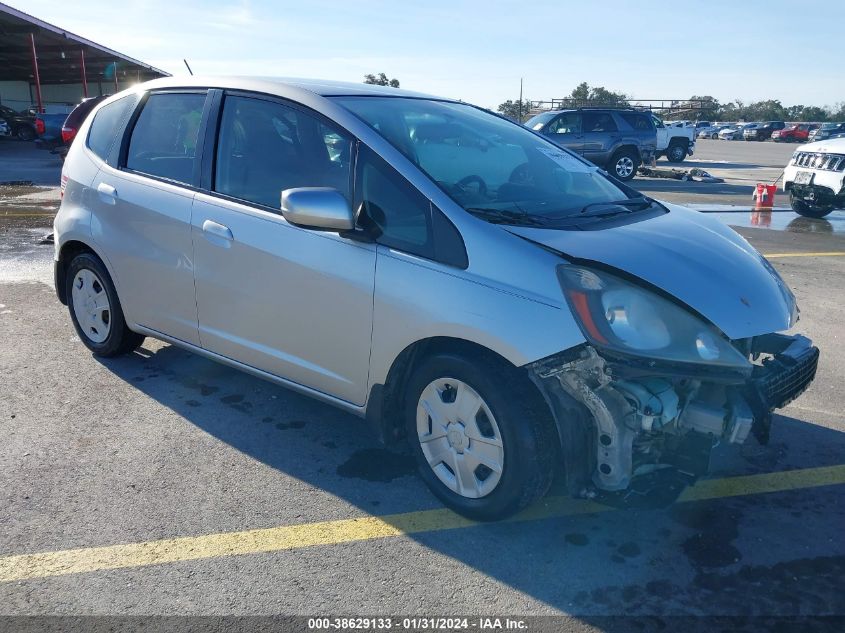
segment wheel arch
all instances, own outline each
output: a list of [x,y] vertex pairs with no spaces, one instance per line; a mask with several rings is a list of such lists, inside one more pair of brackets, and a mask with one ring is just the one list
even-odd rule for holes
[[632,141],[627,139],[622,139],[613,148],[610,153],[611,162],[617,153],[624,151],[631,151],[637,158],[640,163],[642,162],[642,157],[639,145]]
[[55,267],[54,276],[57,296],[62,304],[67,305],[67,300],[65,284],[61,282],[65,279],[68,264],[78,255],[84,253],[89,253],[95,256],[102,262],[109,274],[117,291],[118,287],[117,280],[113,270],[107,258],[102,255],[96,248],[89,243],[76,238],[70,238],[59,246],[55,263]]
[[[425,359],[440,353],[449,352],[471,359],[481,359],[488,363],[500,362],[517,371],[521,369],[499,353],[483,345],[469,340],[447,336],[436,336],[412,342],[398,354],[387,373],[385,384],[375,384],[371,387],[367,403],[366,419],[377,435],[380,441],[388,445],[400,442],[404,438],[402,412],[405,403],[405,388],[415,368]],[[530,378],[528,371],[524,371],[526,380],[543,400],[546,399],[537,386]],[[549,409],[550,417],[553,412]]]

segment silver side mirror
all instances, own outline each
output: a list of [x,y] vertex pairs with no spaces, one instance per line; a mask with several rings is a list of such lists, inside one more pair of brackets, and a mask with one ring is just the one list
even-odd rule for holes
[[287,189],[281,192],[281,209],[283,216],[288,222],[303,227],[333,231],[345,231],[353,229],[355,223],[353,213],[350,205],[346,198],[336,189],[323,187],[307,187]]

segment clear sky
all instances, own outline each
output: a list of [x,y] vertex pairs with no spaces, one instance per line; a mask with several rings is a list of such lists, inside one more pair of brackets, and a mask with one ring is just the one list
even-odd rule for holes
[[195,73],[271,75],[362,81],[364,74],[383,72],[400,80],[403,88],[463,99],[489,108],[518,95],[520,77],[524,77],[526,98],[543,99],[566,96],[581,80],[644,99],[668,99],[710,94],[721,101],[775,98],[787,105],[830,105],[845,100],[845,59],[841,42],[845,33],[845,0],[756,0],[687,2],[600,0],[509,2],[454,0],[370,0],[362,1],[302,0],[298,2],[250,0],[4,0],[18,9],[177,75],[187,73],[181,59],[187,57]]

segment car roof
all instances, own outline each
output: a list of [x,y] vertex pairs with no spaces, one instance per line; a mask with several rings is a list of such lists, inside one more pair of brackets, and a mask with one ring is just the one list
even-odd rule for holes
[[198,75],[161,78],[140,84],[135,88],[144,90],[181,87],[207,87],[256,91],[283,96],[291,96],[298,92],[306,92],[325,97],[330,96],[383,96],[434,99],[448,102],[453,100],[398,88],[360,83],[304,78],[245,76],[209,76]]
[[543,114],[551,114],[555,115],[570,112],[593,111],[614,111],[631,112],[648,114],[648,111],[640,110],[630,107],[598,106],[584,106],[586,107],[570,108],[555,110],[548,110],[538,113],[538,115]]

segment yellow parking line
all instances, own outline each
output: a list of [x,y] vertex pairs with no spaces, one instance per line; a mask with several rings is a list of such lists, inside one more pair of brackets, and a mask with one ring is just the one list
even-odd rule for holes
[[845,251],[834,251],[832,252],[806,252],[786,253],[764,254],[767,259],[795,257],[826,257],[845,256]]
[[[468,527],[478,524],[444,509],[328,521],[235,532],[157,540],[153,541],[0,557],[0,583],[114,569],[129,568],[210,558],[291,550],[321,545],[329,545]],[[701,481],[681,495],[679,503],[775,492],[845,483],[845,464],[840,465]],[[589,501],[562,497],[552,497],[507,521],[525,521],[612,511],[612,508]]]

